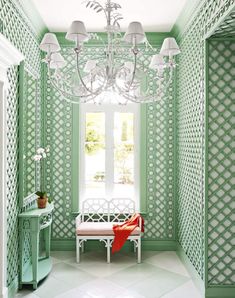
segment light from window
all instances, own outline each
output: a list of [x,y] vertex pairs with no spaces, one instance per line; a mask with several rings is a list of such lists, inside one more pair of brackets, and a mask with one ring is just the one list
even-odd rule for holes
[[138,208],[139,194],[139,172],[138,139],[139,113],[137,105],[132,104],[127,106],[105,105],[99,106],[86,104],[81,106],[81,125],[80,129],[81,133],[80,162],[80,207],[83,200],[87,198],[131,198],[135,200]]

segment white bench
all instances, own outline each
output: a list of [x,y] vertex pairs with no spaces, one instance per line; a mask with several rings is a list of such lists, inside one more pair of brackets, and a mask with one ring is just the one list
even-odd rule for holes
[[[110,263],[110,249],[111,249],[114,237],[113,229],[113,225],[121,224],[130,218],[135,212],[135,202],[130,199],[112,199],[109,201],[105,199],[86,199],[82,205],[82,211],[76,218],[76,259],[79,264],[80,260],[80,250],[84,251],[84,242],[88,240],[96,240],[103,241],[107,250],[107,263]],[[137,262],[140,263],[141,261],[141,218],[139,224],[139,225],[131,234],[127,240],[133,241],[134,247],[134,252],[138,251],[137,252]]]

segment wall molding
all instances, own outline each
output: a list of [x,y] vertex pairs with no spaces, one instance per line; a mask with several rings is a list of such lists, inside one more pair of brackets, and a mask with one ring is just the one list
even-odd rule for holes
[[24,14],[24,18],[27,22],[29,26],[33,29],[33,33],[38,37],[41,38],[42,35],[46,32],[48,32],[48,29],[43,20],[35,5],[32,0],[14,0],[15,4],[17,7],[21,12],[21,14]]
[[[142,239],[142,250],[144,251],[148,250],[153,251],[175,251],[177,248],[177,243],[176,241],[158,240],[146,240]],[[75,251],[76,244],[75,239],[61,240],[52,239],[51,242],[51,250],[58,251]],[[85,244],[88,251],[91,250],[105,249],[104,245],[98,241],[94,241],[90,240]],[[126,250],[131,250],[132,246],[128,240],[123,249]]]
[[187,1],[181,12],[172,28],[171,33],[174,37],[178,38],[181,33],[182,35],[182,32],[186,31],[188,26],[189,26],[190,21],[192,20],[197,13],[204,2],[206,0],[189,0],[191,1]]
[[[146,36],[149,42],[152,46],[157,46],[155,47],[161,46],[162,43],[165,38],[171,36],[171,33],[169,32],[145,32]],[[60,44],[64,47],[71,47],[75,44],[65,38],[66,33],[64,32],[53,32],[55,33]],[[105,46],[99,41],[101,40],[91,40],[88,42],[84,43],[84,46],[85,48],[90,46],[103,47]],[[105,41],[107,40],[107,34],[104,32],[97,32],[97,35]],[[140,47],[145,47],[144,43],[143,45],[140,45]]]
[[199,290],[202,295],[205,295],[205,289],[204,282],[196,270],[188,257],[183,249],[179,243],[177,243],[177,254],[182,262],[185,266],[189,272],[192,279],[194,283]]
[[205,292],[205,298],[234,298],[235,288],[235,286],[210,286],[212,287],[208,287]]
[[10,298],[14,298],[16,293],[18,292],[19,285],[18,278],[15,278],[9,286],[8,289],[8,295],[4,297]]

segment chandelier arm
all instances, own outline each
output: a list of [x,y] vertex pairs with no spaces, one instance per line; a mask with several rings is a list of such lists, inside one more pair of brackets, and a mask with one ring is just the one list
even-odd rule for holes
[[134,81],[135,75],[136,75],[137,63],[137,52],[134,52],[134,68],[132,74],[132,78],[130,83],[128,87],[128,90],[126,91],[129,91]]
[[77,73],[79,78],[82,84],[86,90],[88,92],[92,94],[94,94],[94,92],[87,87],[81,75],[80,69],[79,66],[79,52],[76,48],[75,51],[76,55],[76,59]]
[[117,85],[117,84],[115,85],[119,92],[127,101],[131,101],[133,103],[147,103],[156,102],[160,100],[161,100],[161,98],[163,91],[162,89],[157,91],[157,93],[153,95],[147,96],[138,97],[133,95],[133,96],[125,90],[124,90]]
[[[59,93],[63,95],[65,99],[73,97],[71,98],[78,98],[80,102],[81,100],[79,99],[87,98],[90,96],[88,95],[76,95],[69,93],[66,91],[57,86],[57,85],[52,78],[50,67],[48,65],[48,75],[50,83]],[[103,91],[99,89],[97,93],[93,93],[93,96],[96,96],[100,94]],[[79,101],[72,101],[77,103]]]
[[79,66],[79,50],[78,52],[76,48],[75,50],[76,56],[76,63],[77,73],[80,80],[82,84],[86,90],[86,91],[90,93],[90,94],[85,97],[89,97],[87,96],[92,95],[96,96],[100,94],[104,89],[107,82],[107,77],[106,80],[105,79],[103,83],[99,88],[98,87],[96,91],[94,91],[88,88],[83,79],[81,75],[80,69]]

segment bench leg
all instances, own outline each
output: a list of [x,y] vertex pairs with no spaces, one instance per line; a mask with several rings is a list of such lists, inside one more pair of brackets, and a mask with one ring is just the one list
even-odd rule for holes
[[78,236],[76,239],[76,262],[79,263],[80,261],[80,245],[79,241],[80,243]]
[[82,245],[81,248],[82,253],[84,253],[85,249],[85,241],[83,241],[81,245]]
[[134,253],[136,253],[136,245],[135,241],[133,241],[133,245]]
[[110,239],[107,239],[107,263],[110,263],[110,247],[111,247],[110,243]]
[[141,263],[141,238],[139,238],[138,241],[137,256],[137,260],[138,264]]

